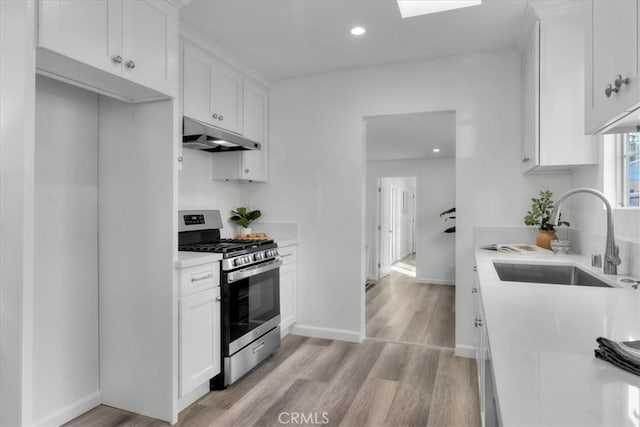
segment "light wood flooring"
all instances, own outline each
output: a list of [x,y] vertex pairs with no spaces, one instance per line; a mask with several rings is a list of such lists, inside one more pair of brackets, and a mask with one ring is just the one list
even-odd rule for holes
[[[366,325],[368,338],[381,339],[389,341],[428,345],[453,349],[455,341],[455,287],[443,285],[417,284],[414,277],[392,270],[392,273],[381,280],[366,294]],[[415,254],[396,264],[398,270],[409,272],[413,269],[415,274]]]
[[[361,344],[288,335],[279,351],[241,380],[226,390],[211,392],[180,413],[178,426],[280,426],[284,425],[377,426],[480,426],[476,368],[474,360],[454,357],[453,347],[453,287],[410,284],[411,280],[393,273],[386,286],[381,282],[367,294],[368,330],[377,335]],[[167,426],[163,422],[105,406],[100,406],[70,422],[68,426]]]

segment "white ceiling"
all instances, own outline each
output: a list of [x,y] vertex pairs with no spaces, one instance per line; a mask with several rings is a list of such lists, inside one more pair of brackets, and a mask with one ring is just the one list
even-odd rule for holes
[[[485,50],[516,46],[528,2],[521,0],[483,0],[483,5],[403,19],[394,0],[195,0],[181,10],[181,22],[210,40],[221,49],[229,53],[239,62],[253,69],[272,81],[293,77],[355,67],[456,55]],[[349,30],[356,25],[364,26],[368,32],[359,38],[350,35]]]
[[[432,158],[455,158],[455,112],[446,112],[419,113],[381,116],[366,118],[367,160],[398,160]],[[433,148],[440,148],[440,153],[434,153]]]

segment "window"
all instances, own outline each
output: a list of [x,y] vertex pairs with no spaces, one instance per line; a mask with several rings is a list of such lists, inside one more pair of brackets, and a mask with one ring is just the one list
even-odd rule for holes
[[621,206],[628,207],[640,207],[640,133],[628,133],[621,136],[619,144],[619,174],[620,183],[618,191],[620,195],[618,199]]

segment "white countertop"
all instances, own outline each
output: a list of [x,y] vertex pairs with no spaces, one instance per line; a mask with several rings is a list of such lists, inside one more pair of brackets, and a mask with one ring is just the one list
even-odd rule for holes
[[175,264],[175,267],[179,269],[186,268],[219,261],[223,258],[221,254],[216,253],[198,252],[194,252],[178,251],[178,259]]
[[[554,426],[640,426],[640,378],[594,357],[597,337],[602,336],[615,340],[640,340],[640,292],[619,281],[622,275],[612,281],[622,288],[604,288],[507,282],[501,282],[491,261],[499,259],[507,262],[576,264],[591,272],[602,271],[589,266],[587,257],[575,255],[538,254],[534,255],[505,254],[477,249],[476,259],[494,372],[497,396],[503,425]],[[598,277],[612,280],[600,273]]]
[[285,247],[289,246],[298,245],[298,241],[296,240],[277,240],[278,239],[275,240],[279,248],[280,247]]

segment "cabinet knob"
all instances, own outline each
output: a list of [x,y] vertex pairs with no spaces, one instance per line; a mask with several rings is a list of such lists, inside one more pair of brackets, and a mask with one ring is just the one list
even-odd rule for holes
[[134,61],[132,60],[128,60],[130,61],[127,61],[125,65],[126,65],[126,67],[130,69],[134,69],[135,67],[136,66]]
[[614,93],[616,93],[619,91],[618,87],[614,88],[610,83],[607,88],[605,90],[605,94],[607,98],[612,97],[610,96]]
[[623,85],[625,85],[629,84],[630,79],[627,77],[628,78],[623,78],[622,75],[619,74],[614,82],[615,88],[618,89]]
[[525,157],[523,158],[522,159],[522,163],[524,164],[530,161],[530,158],[526,157]]
[[220,302],[222,299],[219,295],[215,300],[218,302]]
[[472,293],[478,293],[478,288],[472,288]]
[[218,119],[221,121],[224,119],[222,114],[220,115],[219,115]]
[[122,57],[119,55],[115,55],[117,56],[113,56],[112,59],[113,62],[118,64],[122,63]]
[[478,318],[476,318],[474,324],[476,328],[479,327],[483,326],[483,324],[482,319]]
[[218,114],[217,113],[213,113],[215,114],[212,114],[212,118],[217,119],[218,118]]
[[250,169],[249,168],[245,168],[247,169],[244,169],[244,173],[249,173]]

